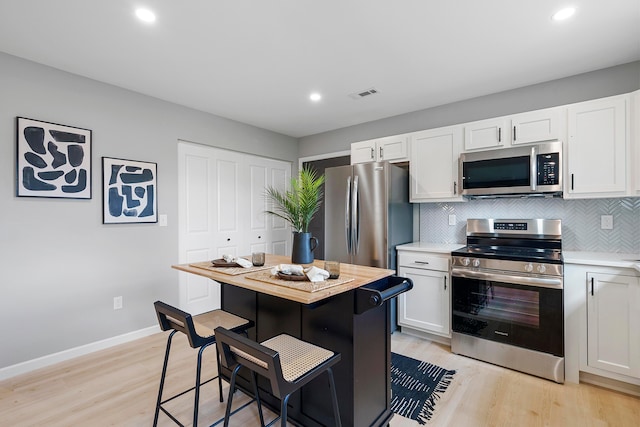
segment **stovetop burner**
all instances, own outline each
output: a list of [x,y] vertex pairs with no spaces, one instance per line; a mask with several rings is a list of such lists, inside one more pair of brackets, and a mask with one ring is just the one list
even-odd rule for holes
[[452,256],[470,256],[480,258],[487,258],[508,260],[541,262],[559,264],[563,262],[562,254],[560,249],[551,249],[511,246],[496,246],[470,245],[458,249],[452,252]]

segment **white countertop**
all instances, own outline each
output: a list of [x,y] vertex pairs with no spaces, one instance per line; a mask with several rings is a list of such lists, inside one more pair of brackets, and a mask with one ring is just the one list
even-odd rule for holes
[[609,267],[634,268],[640,272],[640,254],[617,253],[597,252],[569,251],[563,251],[564,264],[579,264],[599,266]]
[[420,242],[413,242],[415,243],[410,243],[396,246],[396,250],[400,250],[418,252],[447,253],[449,253],[466,245],[465,243],[442,243]]

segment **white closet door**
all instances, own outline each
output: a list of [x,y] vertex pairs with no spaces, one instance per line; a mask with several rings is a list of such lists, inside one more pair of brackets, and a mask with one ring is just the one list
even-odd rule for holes
[[[257,251],[280,254],[290,254],[291,229],[283,221],[266,216],[267,202],[265,196],[265,185],[273,185],[284,189],[291,177],[291,163],[180,141],[178,145],[179,163],[178,171],[179,213],[179,263],[200,262],[219,258],[224,254],[245,256]],[[194,314],[220,307],[220,296],[219,285],[212,280],[181,272],[179,286],[179,304],[182,309]]]

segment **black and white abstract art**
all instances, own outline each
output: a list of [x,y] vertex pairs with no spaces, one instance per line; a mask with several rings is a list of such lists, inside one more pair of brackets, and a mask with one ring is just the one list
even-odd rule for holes
[[103,157],[103,224],[133,223],[157,223],[157,163],[145,162]]
[[84,129],[35,120],[21,117],[17,117],[17,196],[26,197],[39,197],[85,199],[91,199],[91,130]]

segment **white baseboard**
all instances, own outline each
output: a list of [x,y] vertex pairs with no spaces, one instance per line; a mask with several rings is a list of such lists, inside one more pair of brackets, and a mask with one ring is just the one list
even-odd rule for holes
[[99,341],[55,353],[30,360],[6,367],[0,369],[0,381],[22,374],[58,363],[97,351],[145,337],[160,332],[159,325],[154,326],[131,332]]

